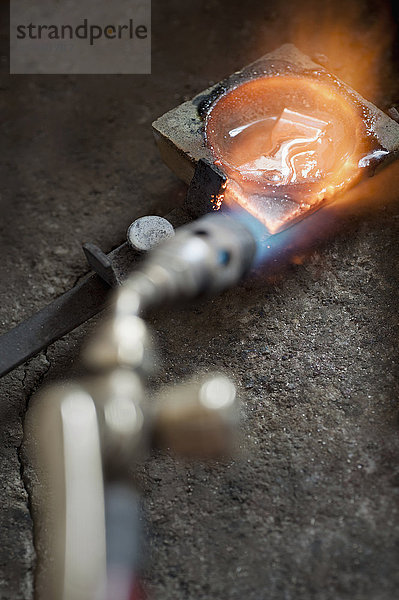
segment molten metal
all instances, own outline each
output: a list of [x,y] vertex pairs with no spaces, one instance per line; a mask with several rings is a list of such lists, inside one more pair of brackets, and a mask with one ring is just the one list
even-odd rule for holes
[[180,178],[190,185],[186,206],[192,216],[227,206],[247,209],[271,234],[284,230],[333,199],[347,197],[350,188],[399,156],[399,124],[361,96],[356,91],[291,45],[287,44],[266,55],[162,116],[153,125],[155,136],[163,159]]
[[273,233],[285,228],[351,185],[358,179],[364,156],[369,156],[377,148],[367,132],[367,124],[356,105],[327,82],[316,81],[306,77],[286,76],[253,79],[237,87],[219,99],[209,114],[206,125],[207,142],[213,153],[216,162],[229,177],[223,200],[230,205],[238,204],[256,217]]

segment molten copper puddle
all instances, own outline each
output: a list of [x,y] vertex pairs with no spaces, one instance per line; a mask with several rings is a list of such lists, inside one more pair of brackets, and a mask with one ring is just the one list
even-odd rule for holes
[[243,207],[261,221],[272,234],[286,228],[359,180],[361,171],[374,151],[378,152],[374,139],[367,133],[367,124],[356,103],[328,82],[303,77],[285,76],[261,77],[242,84],[219,98],[208,115],[206,122],[206,140],[218,165],[229,178],[222,198],[225,203]]

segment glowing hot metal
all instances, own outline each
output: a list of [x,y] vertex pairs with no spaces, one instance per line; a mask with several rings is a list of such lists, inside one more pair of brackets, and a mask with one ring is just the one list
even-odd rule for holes
[[209,113],[206,125],[207,142],[212,151],[216,163],[228,176],[224,202],[230,205],[238,204],[257,218],[273,233],[285,228],[338,193],[343,191],[359,179],[365,155],[376,158],[381,150],[370,135],[357,107],[328,82],[314,81],[306,77],[281,76],[265,78],[258,78],[239,86],[220,98]]
[[[153,125],[155,134],[163,159],[187,183],[194,181],[195,201],[208,192],[208,210],[230,207],[243,208],[262,223],[271,234],[284,230],[338,196],[397,157],[399,150],[399,125],[343,82],[290,45],[285,45],[239,71],[158,119]],[[203,162],[214,170],[213,187],[210,192],[204,178]]]

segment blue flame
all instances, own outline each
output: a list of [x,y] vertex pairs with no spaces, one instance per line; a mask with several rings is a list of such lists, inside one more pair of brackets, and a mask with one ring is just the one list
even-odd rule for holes
[[275,259],[280,254],[282,250],[286,250],[292,246],[294,227],[292,227],[276,234],[271,234],[265,226],[258,219],[242,208],[237,207],[233,209],[225,209],[228,213],[242,223],[250,232],[256,241],[256,252],[253,266],[257,267]]

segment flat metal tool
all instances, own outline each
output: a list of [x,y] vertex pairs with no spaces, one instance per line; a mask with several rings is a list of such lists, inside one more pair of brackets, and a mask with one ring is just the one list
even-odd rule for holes
[[[140,253],[136,251],[126,242],[106,255],[97,245],[90,243],[84,244],[83,249],[89,265],[93,270],[79,281],[73,288],[62,295],[38,312],[8,332],[0,336],[0,378],[5,375],[42,351],[54,342],[73,330],[100,312],[106,305],[110,289],[122,283],[140,258]],[[176,209],[166,217],[176,226],[183,224],[191,220],[191,216],[182,209]]]
[[[110,288],[121,284],[127,277],[137,261],[141,259],[143,253],[132,247],[128,242],[125,242],[107,254],[93,243],[84,243],[83,248],[88,264],[93,271],[82,278],[75,286],[35,314],[8,332],[0,336],[0,378],[38,354],[47,347],[97,314],[105,307]],[[178,206],[158,222],[165,228],[165,219],[175,228],[185,224],[191,220],[214,210],[214,206],[211,199],[216,190],[219,175],[213,164],[205,160],[200,160],[197,164],[194,177],[183,206]],[[159,240],[152,230],[151,237]],[[172,232],[168,228],[169,236]]]
[[0,336],[0,377],[5,375],[37,354],[55,341],[71,331],[98,313],[105,305],[109,290],[109,285],[96,273],[92,272],[84,277],[75,287],[68,291],[41,310],[8,332]]

